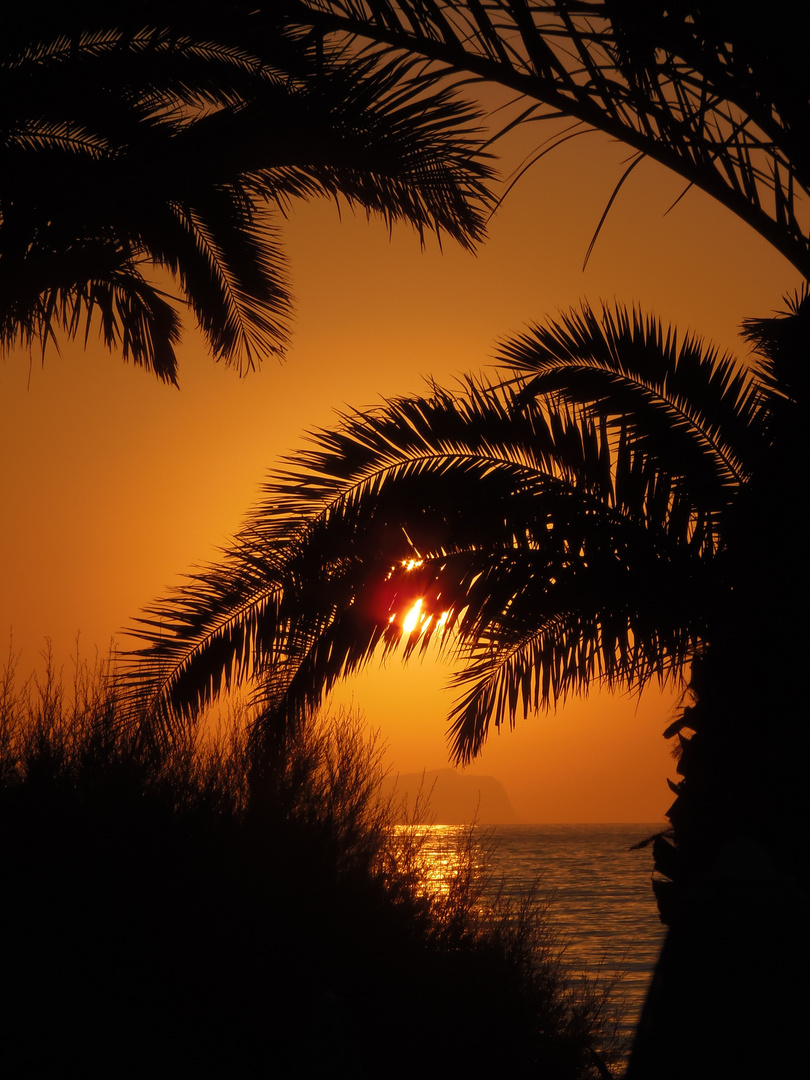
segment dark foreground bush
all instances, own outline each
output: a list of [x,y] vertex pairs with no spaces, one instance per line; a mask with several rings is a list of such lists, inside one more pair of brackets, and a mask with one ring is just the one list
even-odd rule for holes
[[550,1078],[600,1076],[594,1050],[610,1060],[603,995],[566,989],[565,972],[541,911],[529,902],[519,911],[483,907],[471,850],[447,890],[439,894],[426,883],[417,834],[393,833],[385,807],[377,803],[381,754],[355,723],[313,725],[258,792],[249,790],[246,745],[241,737],[172,746],[159,760],[139,749],[135,730],[121,726],[114,686],[80,670],[69,701],[53,676],[15,692],[12,666],[0,688],[0,877],[2,881],[3,973],[7,1002],[0,1041],[0,1074],[11,1077],[338,1077],[489,1076],[497,1069]]

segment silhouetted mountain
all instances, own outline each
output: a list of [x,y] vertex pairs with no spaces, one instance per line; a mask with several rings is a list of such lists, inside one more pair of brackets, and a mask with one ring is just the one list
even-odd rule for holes
[[419,819],[438,824],[465,824],[475,819],[481,824],[509,824],[517,822],[517,815],[502,784],[492,776],[462,774],[450,768],[415,773],[390,775],[382,783],[383,794],[388,795],[395,791],[398,800],[406,800],[403,812],[399,815],[403,821],[409,817],[420,795],[425,805]]

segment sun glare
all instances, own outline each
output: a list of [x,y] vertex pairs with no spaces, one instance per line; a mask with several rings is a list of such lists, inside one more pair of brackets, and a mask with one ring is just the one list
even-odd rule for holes
[[[415,632],[424,633],[429,629],[434,620],[434,614],[424,610],[424,598],[418,598],[401,623],[404,633],[409,635]],[[435,629],[441,629],[447,622],[449,615],[449,611],[443,611],[436,620]],[[393,617],[389,621],[393,622],[395,617]]]
[[[469,826],[425,824],[420,826],[422,839],[419,850],[419,857],[422,873],[423,893],[446,897],[453,887],[454,882],[471,867],[477,870],[481,869],[481,854],[471,847]],[[402,835],[403,851],[413,833],[413,825],[394,825],[394,833]]]
[[424,621],[424,616],[420,617],[423,602],[422,598],[419,598],[409,612],[403,621],[403,629],[405,633],[409,634],[413,632],[422,621]]
[[[409,636],[415,633],[422,634],[426,632],[432,627],[433,630],[440,629],[447,623],[450,613],[449,609],[440,613],[430,610],[431,605],[424,596],[420,596],[412,602],[405,615],[401,616],[399,611],[394,611],[388,618],[389,625],[399,624],[404,634]],[[401,561],[400,566],[407,572],[415,570],[425,565],[423,559],[411,559]],[[385,580],[390,580],[396,572],[396,568],[392,567]]]

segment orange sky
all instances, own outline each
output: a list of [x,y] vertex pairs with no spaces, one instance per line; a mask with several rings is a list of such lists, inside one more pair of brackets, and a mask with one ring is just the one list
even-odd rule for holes
[[[426,252],[404,227],[390,239],[385,228],[319,203],[299,206],[284,227],[297,301],[296,337],[285,364],[268,359],[261,372],[243,379],[211,361],[199,336],[191,330],[181,351],[180,392],[95,347],[64,346],[41,361],[20,350],[0,364],[0,496],[2,500],[0,627],[12,635],[22,674],[33,668],[48,635],[60,662],[66,662],[78,631],[83,655],[103,651],[143,606],[228,541],[256,494],[264,473],[312,427],[330,425],[335,408],[370,405],[385,395],[420,391],[424,374],[446,383],[457,374],[489,365],[495,341],[583,298],[635,302],[734,351],[742,317],[769,314],[799,282],[799,275],[760,238],[698,191],[691,191],[667,217],[663,215],[684,186],[652,162],[637,168],[611,211],[586,272],[581,266],[591,235],[621,171],[626,150],[598,134],[568,143],[537,166],[514,190],[491,223],[490,239],[476,257],[431,241]],[[527,821],[656,821],[671,802],[665,779],[675,771],[661,733],[673,703],[651,691],[640,701],[595,695],[494,737],[472,769],[501,779],[520,815]],[[368,672],[338,694],[355,703],[389,743],[392,768],[404,772],[445,766],[444,718],[451,700],[441,690],[442,670],[427,663]],[[525,147],[536,134],[528,130],[519,135]]]

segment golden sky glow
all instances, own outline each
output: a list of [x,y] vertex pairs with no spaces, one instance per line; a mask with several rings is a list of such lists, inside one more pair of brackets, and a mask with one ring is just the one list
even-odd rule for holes
[[[142,608],[226,543],[255,497],[265,471],[298,445],[305,429],[332,424],[334,409],[372,405],[383,396],[421,391],[425,375],[447,384],[463,372],[488,367],[495,342],[583,298],[636,303],[733,351],[741,350],[736,331],[744,316],[768,315],[799,277],[764,241],[698,191],[690,191],[667,216],[684,185],[651,162],[636,168],[609,215],[585,273],[581,264],[596,224],[624,167],[625,149],[600,135],[570,141],[535,167],[516,187],[491,222],[490,239],[476,257],[429,239],[427,252],[405,228],[389,237],[385,228],[320,202],[297,208],[282,229],[292,259],[297,310],[294,344],[284,365],[267,359],[262,371],[243,380],[210,360],[196,332],[182,346],[179,393],[94,345],[64,344],[41,360],[20,350],[0,364],[0,496],[2,500],[0,626],[21,653],[20,672],[31,671],[48,635],[65,670],[78,631],[84,656],[107,648]],[[471,771],[498,776],[526,821],[652,821],[661,818],[671,800],[665,777],[675,775],[668,746],[661,737],[674,704],[651,691],[640,702],[595,694],[493,737]],[[452,697],[440,689],[449,673],[429,657],[402,670],[393,658],[338,690],[338,699],[355,703],[390,743],[392,768],[404,772],[443,767],[447,760],[444,720]],[[512,165],[546,133],[526,128],[510,152]],[[404,616],[405,632],[418,628],[415,604]]]

